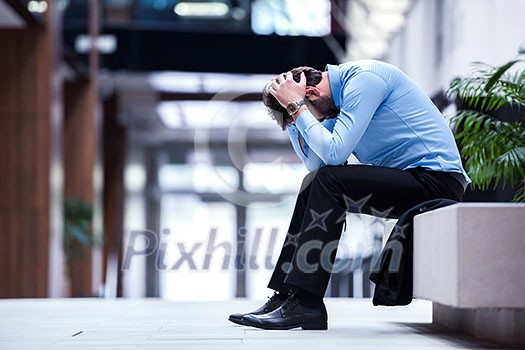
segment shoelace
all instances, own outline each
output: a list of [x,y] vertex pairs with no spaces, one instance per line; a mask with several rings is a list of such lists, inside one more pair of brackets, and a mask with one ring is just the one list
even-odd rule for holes
[[283,312],[285,312],[294,308],[298,305],[299,301],[300,300],[293,296],[291,296],[287,298],[281,307],[282,307]]
[[279,294],[277,292],[273,292],[275,293],[270,297],[266,297],[268,298],[267,304],[273,303],[275,301],[280,298]]
[[265,311],[269,311],[271,306],[278,300],[281,298],[277,292],[273,292],[275,293],[270,297],[268,297],[268,299],[265,305]]

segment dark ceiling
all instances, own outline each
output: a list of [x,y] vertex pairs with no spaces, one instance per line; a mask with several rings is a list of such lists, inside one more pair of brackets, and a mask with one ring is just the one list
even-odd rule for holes
[[[113,70],[124,69],[138,71],[149,71],[170,70],[208,72],[243,73],[277,73],[285,71],[297,66],[306,65],[321,69],[328,63],[337,63],[333,54],[328,48],[322,38],[299,36],[279,36],[275,35],[265,36],[241,33],[205,33],[147,30],[136,28],[111,28],[105,27],[101,31],[106,34],[115,34],[118,45],[116,53],[101,55],[101,67]],[[76,36],[86,32],[78,29],[65,28],[65,40],[72,45]]]
[[[115,1],[104,0],[100,33],[115,35],[117,46],[115,52],[101,55],[101,67],[112,70],[153,71],[169,70],[207,72],[242,73],[278,73],[300,65],[307,65],[322,69],[328,63],[337,63],[334,55],[322,37],[304,36],[256,35],[252,29],[249,12],[252,0],[222,0],[233,9],[242,9],[244,17],[228,17],[217,19],[190,19],[177,17],[173,10],[173,6],[178,0],[163,0],[166,9],[161,11],[152,9],[157,2],[149,0],[128,1],[129,6],[116,8],[109,6]],[[64,35],[66,51],[72,52],[78,35],[87,34],[87,0],[70,0],[64,15]],[[343,47],[346,38],[332,29],[332,35]],[[87,60],[86,55],[77,53],[81,60]]]

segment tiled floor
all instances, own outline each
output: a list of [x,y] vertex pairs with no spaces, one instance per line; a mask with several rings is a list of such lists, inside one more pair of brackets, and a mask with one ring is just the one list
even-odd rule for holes
[[478,340],[465,335],[449,332],[431,325],[431,306],[429,302],[415,301],[407,307],[388,308],[372,306],[370,300],[352,299],[330,299],[326,301],[329,314],[329,331],[267,331],[235,325],[226,320],[229,313],[250,310],[259,305],[261,301],[235,300],[224,302],[171,302],[154,299],[133,300],[65,299],[19,300],[0,300],[0,349],[85,349],[89,348],[116,349],[318,349],[486,349],[502,348],[492,343]]

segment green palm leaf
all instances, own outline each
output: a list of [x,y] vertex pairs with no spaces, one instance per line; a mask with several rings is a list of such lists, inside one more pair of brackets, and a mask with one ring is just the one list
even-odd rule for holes
[[[473,64],[474,70],[470,76],[457,79],[452,82],[447,92],[448,96],[461,99],[467,105],[467,109],[461,110],[449,117],[449,121],[454,124],[456,138],[460,143],[462,156],[465,160],[465,165],[475,187],[483,189],[500,184],[520,184],[513,200],[525,202],[525,129],[524,125],[525,117],[525,70],[519,70],[513,73],[509,73],[509,69],[524,59],[516,59],[500,67],[495,67],[479,62]],[[519,121],[513,122],[505,122],[494,117],[492,113],[505,106],[510,107],[516,113]]]
[[470,76],[456,79],[451,83],[447,93],[449,97],[459,97],[464,101],[472,108],[487,112],[494,111],[506,105],[521,108],[525,108],[525,71],[519,71],[513,74],[506,72],[515,64],[524,60],[513,60],[502,67],[495,67],[479,62],[473,63],[473,71]]

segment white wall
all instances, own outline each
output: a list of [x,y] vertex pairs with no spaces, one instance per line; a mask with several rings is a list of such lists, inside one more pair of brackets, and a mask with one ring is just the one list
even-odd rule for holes
[[[408,14],[406,25],[402,31],[395,35],[391,43],[391,49],[385,59],[399,66],[431,95],[442,89],[446,88],[452,79],[469,71],[470,61],[481,61],[494,65],[501,65],[516,55],[518,47],[525,41],[525,0],[417,0]],[[440,46],[438,40],[440,35],[442,39],[441,48],[442,57],[439,57]]]

